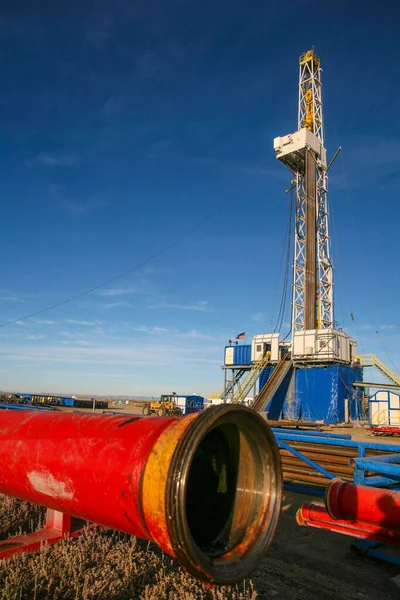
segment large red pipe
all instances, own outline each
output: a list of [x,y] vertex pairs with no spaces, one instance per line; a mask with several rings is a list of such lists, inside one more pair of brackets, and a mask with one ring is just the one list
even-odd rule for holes
[[400,546],[400,531],[371,524],[355,521],[333,519],[323,506],[305,503],[301,506],[296,515],[297,525],[323,529],[357,538],[373,540],[377,542]]
[[27,500],[67,514],[110,527],[155,542],[166,552],[175,557],[188,572],[206,583],[228,584],[246,577],[258,563],[273,539],[280,512],[282,482],[279,453],[273,434],[263,418],[254,411],[243,406],[224,405],[180,418],[147,418],[79,413],[0,411],[0,492]]
[[329,514],[333,519],[357,521],[387,528],[400,529],[400,493],[395,491],[378,488],[356,485],[336,479],[331,482],[326,490],[325,499],[325,505]]

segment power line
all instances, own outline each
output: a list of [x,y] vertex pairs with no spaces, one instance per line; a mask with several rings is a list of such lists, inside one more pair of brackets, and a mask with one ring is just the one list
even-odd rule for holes
[[292,220],[293,206],[293,187],[290,196],[290,200],[289,215],[287,231],[286,248],[286,254],[285,269],[282,294],[280,306],[278,315],[273,334],[282,327],[286,306],[288,286],[289,275],[290,261],[291,239]]
[[379,340],[381,344],[383,349],[392,365],[399,375],[400,373],[398,368],[396,365],[389,354],[381,338],[378,330],[377,329],[376,333]]
[[[223,204],[212,213],[198,222],[195,226],[188,230],[183,234],[172,242],[168,244],[147,258],[141,261],[132,267],[121,273],[93,287],[57,303],[51,305],[39,310],[18,318],[0,324],[0,328],[2,328],[15,323],[23,321],[44,313],[72,302],[89,294],[111,283],[126,276],[152,261],[177,245],[200,228],[207,222],[214,218],[232,199],[231,197],[229,200]],[[241,187],[238,192],[243,190]]]

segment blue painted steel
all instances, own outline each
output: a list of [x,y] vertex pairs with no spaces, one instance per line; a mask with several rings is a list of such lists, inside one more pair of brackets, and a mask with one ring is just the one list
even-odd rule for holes
[[194,412],[198,412],[204,409],[204,397],[203,397],[196,395],[188,395],[190,396],[186,396],[185,407],[185,414],[194,413]]
[[[390,455],[362,458],[351,459],[350,464],[354,465],[354,482],[358,485],[364,485],[378,487],[391,486],[394,484],[399,485],[400,479],[400,454],[390,454]],[[370,471],[380,475],[367,476],[366,473]]]
[[280,385],[272,397],[270,402],[265,409],[268,414],[268,418],[275,420],[278,420],[283,414],[285,406],[290,406],[294,400],[293,391],[293,368],[290,367]]
[[362,381],[363,377],[362,368],[336,364],[336,365],[319,366],[296,368],[293,397],[287,399],[283,407],[282,416],[289,419],[296,420],[301,418],[307,421],[322,421],[326,423],[334,423],[343,422],[345,417],[345,399],[349,399],[349,409],[351,418],[356,419],[363,416],[361,404],[361,392],[359,388],[352,388],[353,381]]
[[[373,462],[374,468],[381,463],[385,463],[396,464],[400,463],[400,454],[398,453],[362,458],[353,459],[356,464],[361,468],[365,468],[367,470],[374,470],[372,467],[370,468],[366,466]],[[400,446],[398,447],[399,451],[400,451]]]
[[241,344],[243,345],[238,345],[234,347],[234,365],[251,365],[251,344]]
[[232,346],[225,346],[224,355],[224,361],[226,365],[226,349],[230,348],[233,349],[233,361],[232,365],[251,365],[251,344],[240,344]]
[[279,446],[286,450],[291,452],[295,456],[300,459],[313,468],[322,474],[329,479],[333,480],[337,477],[326,470],[314,461],[307,457],[303,454],[294,448],[282,441],[282,439],[279,439]]
[[270,366],[263,369],[259,377],[259,391],[261,391],[265,384],[273,373],[274,367]]
[[271,427],[272,431],[275,433],[284,433],[298,435],[303,435],[319,437],[323,438],[338,439],[344,439],[351,440],[351,435],[345,434],[333,434],[328,432],[324,432],[312,430],[299,430],[287,428]]
[[306,495],[312,495],[321,497],[325,497],[325,490],[319,490],[314,488],[298,485],[285,483],[284,485],[284,489],[288,491],[294,491],[292,492],[300,493]]
[[399,480],[381,476],[366,476],[366,472],[362,470],[354,469],[354,484],[359,485],[374,487],[389,487],[392,489],[397,489],[399,486]]
[[0,410],[52,410],[51,408],[43,407],[35,407],[31,405],[15,404],[10,404],[4,403],[6,404],[0,404]]
[[368,555],[383,561],[400,566],[400,557],[382,552],[375,549],[384,546],[383,544],[370,540],[359,539],[350,546],[355,549],[362,554]]
[[392,453],[398,453],[399,449],[399,445],[391,444],[383,444],[357,441],[340,439],[322,438],[317,439],[313,436],[289,433],[291,434],[275,432],[275,436],[279,442],[280,439],[291,441],[298,441],[306,443],[313,443],[325,445],[349,447],[359,449],[359,453],[365,449],[380,450]]

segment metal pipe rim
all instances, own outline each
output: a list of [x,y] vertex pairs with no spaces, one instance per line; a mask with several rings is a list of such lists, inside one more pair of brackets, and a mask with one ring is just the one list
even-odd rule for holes
[[[170,466],[166,492],[166,513],[174,517],[169,519],[167,524],[170,541],[178,560],[188,572],[206,582],[222,585],[243,579],[257,566],[273,539],[280,514],[282,494],[282,474],[279,452],[274,436],[265,420],[255,411],[246,407],[225,404],[210,408],[191,422],[178,443]],[[215,458],[202,456],[202,443],[206,438],[214,440],[215,446],[220,445],[225,466],[226,506],[222,503],[214,489],[212,499],[226,517],[225,522],[221,521],[218,526],[211,526],[206,521],[214,517],[213,513],[207,511],[206,502],[197,504],[200,513],[195,516],[189,514],[190,502],[198,492],[205,500],[208,490],[207,481],[202,481],[199,487],[194,478],[195,470],[202,461]],[[204,537],[208,526],[210,530],[210,539]]]

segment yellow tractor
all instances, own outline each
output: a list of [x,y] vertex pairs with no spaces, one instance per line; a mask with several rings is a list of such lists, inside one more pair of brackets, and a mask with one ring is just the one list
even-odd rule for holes
[[146,416],[152,414],[156,414],[159,416],[181,416],[183,413],[182,409],[178,406],[177,406],[175,394],[169,395],[161,395],[160,400],[153,400],[144,406],[142,410],[142,414]]

